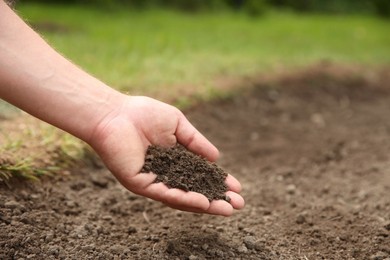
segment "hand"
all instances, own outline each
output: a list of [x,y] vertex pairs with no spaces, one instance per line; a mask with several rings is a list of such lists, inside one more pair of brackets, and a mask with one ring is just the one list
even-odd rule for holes
[[123,185],[132,192],[160,201],[174,208],[190,211],[229,216],[233,213],[233,208],[239,209],[244,206],[244,200],[238,193],[241,188],[239,182],[230,175],[226,181],[230,190],[226,193],[231,199],[231,203],[222,200],[209,202],[205,196],[194,192],[186,192],[176,189],[168,189],[163,183],[153,183],[155,176],[151,174],[139,174],[144,162],[144,157],[147,147],[151,144],[165,146],[172,146],[179,142],[188,149],[213,161],[218,157],[218,150],[204,138],[187,120],[182,113],[172,106],[144,97],[130,97],[120,94],[92,76],[81,70],[55,51],[14,13],[4,2],[0,0],[0,26],[1,30],[0,63],[0,97],[29,113],[89,143],[98,153],[106,165]]
[[219,154],[218,150],[203,136],[196,130],[179,110],[169,105],[147,97],[139,97],[123,96],[123,104],[103,119],[95,129],[94,133],[89,141],[90,145],[95,149],[106,165],[124,187],[137,194],[162,202],[171,207],[180,210],[201,213],[229,216],[233,213],[233,209],[241,209],[244,205],[244,200],[239,194],[241,187],[240,183],[230,174],[225,181],[229,190],[227,194],[231,199],[230,203],[223,200],[215,200],[211,202],[202,194],[194,192],[187,192],[177,189],[169,189],[164,183],[153,183],[156,175],[139,173],[144,163],[144,157],[148,146],[152,144],[168,147],[174,146],[177,142],[183,145],[189,150],[206,158],[211,161],[215,161]]

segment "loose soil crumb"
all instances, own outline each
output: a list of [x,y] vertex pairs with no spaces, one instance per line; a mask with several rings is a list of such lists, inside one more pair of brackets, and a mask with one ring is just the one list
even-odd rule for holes
[[203,158],[190,152],[180,145],[177,145],[171,148],[167,148],[156,146],[149,146],[146,154],[145,163],[141,171],[143,173],[148,173],[152,172],[157,175],[155,182],[162,182],[170,188],[177,188],[186,191],[192,191],[200,193],[206,196],[209,200],[209,201],[221,199],[225,200],[229,202],[230,198],[224,194],[228,190],[225,181],[228,174],[214,163],[209,162]]

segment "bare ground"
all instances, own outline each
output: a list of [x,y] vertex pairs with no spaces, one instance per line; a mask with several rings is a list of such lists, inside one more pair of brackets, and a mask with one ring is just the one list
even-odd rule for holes
[[125,191],[103,167],[75,169],[69,176],[59,176],[36,183],[13,181],[8,185],[0,184],[0,259],[298,259],[389,259],[390,255],[390,69],[373,70],[349,68],[326,64],[322,64],[308,69],[265,80],[253,81],[251,86],[232,96],[195,107],[186,113],[193,123],[219,147],[222,154],[219,164],[239,179],[244,187],[243,194],[247,204],[245,208],[229,218],[179,212]]

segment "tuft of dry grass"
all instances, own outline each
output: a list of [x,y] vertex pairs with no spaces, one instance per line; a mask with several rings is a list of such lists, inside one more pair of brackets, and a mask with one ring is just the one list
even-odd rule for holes
[[6,182],[14,177],[35,180],[42,176],[49,176],[55,174],[66,174],[68,170],[78,164],[83,163],[86,156],[90,151],[86,144],[74,137],[58,129],[28,115],[23,115],[14,118],[0,121],[0,182]]

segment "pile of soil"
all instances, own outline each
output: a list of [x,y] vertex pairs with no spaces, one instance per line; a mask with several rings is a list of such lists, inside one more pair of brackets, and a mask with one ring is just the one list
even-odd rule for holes
[[254,86],[228,98],[204,104],[186,113],[193,124],[219,148],[222,157],[217,163],[242,182],[246,207],[229,218],[187,213],[170,209],[161,204],[133,194],[123,189],[106,169],[81,168],[69,175],[34,183],[12,183],[0,186],[0,259],[241,259],[387,259],[390,255],[390,69],[374,70],[351,69],[333,65],[327,66],[322,65],[281,77],[275,80],[254,82]]
[[227,175],[223,170],[214,163],[209,162],[203,158],[188,151],[182,145],[177,145],[171,148],[167,148],[156,146],[149,146],[146,153],[145,159],[145,163],[141,171],[143,173],[155,173],[157,176],[155,180],[155,183],[162,182],[170,188],[177,188],[186,191],[192,191],[200,193],[206,196],[209,200],[209,201],[221,199],[225,200],[229,202],[230,198],[225,194],[227,190],[227,186],[225,182]]

